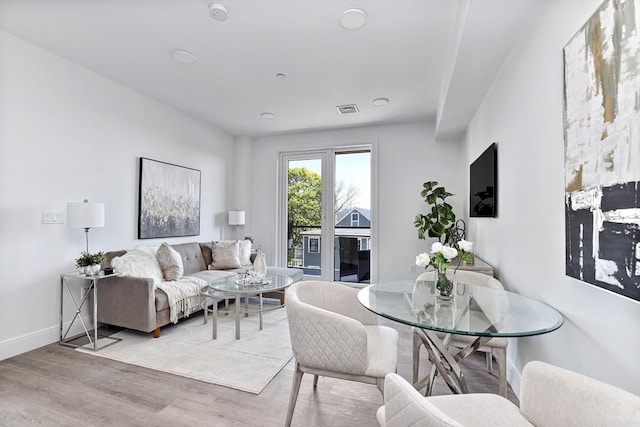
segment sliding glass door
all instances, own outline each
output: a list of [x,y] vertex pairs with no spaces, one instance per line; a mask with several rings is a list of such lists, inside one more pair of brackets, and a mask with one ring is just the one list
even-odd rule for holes
[[334,230],[334,280],[343,282],[360,283],[368,283],[370,279],[370,252],[371,230],[371,150],[357,150],[339,151],[334,153],[335,172],[334,177],[334,204],[333,208],[334,216],[333,226]]
[[303,268],[306,278],[350,282],[367,283],[370,279],[371,201],[371,150],[367,148],[286,153],[282,155],[281,186],[281,238],[285,243],[280,245],[288,267]]
[[314,276],[322,276],[322,246],[321,242],[323,226],[323,189],[322,168],[325,157],[321,154],[297,155],[288,156],[285,161],[287,180],[286,198],[287,266],[301,268],[305,271],[305,275]]

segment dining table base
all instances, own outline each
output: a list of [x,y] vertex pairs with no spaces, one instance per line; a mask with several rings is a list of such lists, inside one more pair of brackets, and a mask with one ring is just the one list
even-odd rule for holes
[[[424,329],[414,327],[413,342],[414,351],[413,358],[414,364],[418,364],[420,343],[424,344],[424,346],[432,363],[429,375],[419,380],[414,377],[414,386],[418,391],[426,386],[425,396],[432,395],[434,385],[437,375],[440,374],[447,385],[453,393],[458,394],[469,393],[464,375],[461,369],[459,363],[475,352],[479,348],[492,338],[491,337],[479,336],[466,346],[453,353],[449,351],[449,343],[453,334],[445,334],[443,338],[440,338],[435,331]],[[417,372],[416,365],[413,372]]]

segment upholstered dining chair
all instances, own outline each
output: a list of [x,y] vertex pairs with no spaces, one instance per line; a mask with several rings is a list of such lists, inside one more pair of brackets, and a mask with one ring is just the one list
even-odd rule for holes
[[459,427],[468,426],[515,427],[522,426],[555,427],[578,426],[582,427],[597,426],[640,426],[640,397],[631,393],[580,374],[539,361],[532,361],[525,366],[522,377],[519,407],[503,397],[489,393],[462,394],[424,397],[401,377],[393,373],[387,375],[385,382],[384,404],[376,414],[379,425],[385,427],[405,427],[409,426],[436,427]]
[[311,281],[300,281],[286,289],[286,305],[292,348],[295,361],[295,368],[285,426],[290,426],[303,375],[307,373],[314,375],[313,386],[316,390],[319,375],[373,384],[383,393],[385,376],[389,373],[396,372],[398,349],[398,332],[390,327],[378,325],[378,316],[364,308],[357,299],[358,289],[331,282]]
[[[498,366],[499,394],[505,398],[507,394],[506,357],[506,350],[508,343],[507,338],[493,338],[475,351],[486,353],[488,370],[492,371],[492,358],[495,358]],[[470,271],[458,270],[456,273],[456,280],[462,283],[488,287],[496,289],[504,289],[500,281],[488,275]],[[423,343],[417,334],[415,328],[413,328],[413,381],[414,385],[418,381],[420,348]],[[449,345],[458,348],[464,348],[477,337],[473,336],[459,335],[453,335]],[[417,280],[435,280],[435,271],[427,271],[418,276]],[[437,335],[442,338],[445,334],[438,332]]]

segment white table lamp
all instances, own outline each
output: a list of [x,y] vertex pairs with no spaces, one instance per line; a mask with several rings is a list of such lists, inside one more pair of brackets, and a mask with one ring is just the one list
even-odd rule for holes
[[237,211],[229,211],[228,214],[228,221],[229,225],[235,225],[236,227],[236,240],[239,240],[239,226],[244,225],[245,225],[245,211],[241,211],[235,210]]
[[86,252],[89,252],[88,238],[89,228],[105,227],[105,207],[104,203],[98,202],[89,202],[85,198],[84,202],[71,202],[67,203],[67,210],[68,226],[72,228],[84,228],[85,232],[86,248]]

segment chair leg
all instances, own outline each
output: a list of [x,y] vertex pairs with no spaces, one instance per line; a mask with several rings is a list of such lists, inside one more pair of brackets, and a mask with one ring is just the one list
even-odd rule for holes
[[422,345],[422,341],[418,335],[414,331],[413,333],[413,384],[416,384],[418,381],[419,369],[420,347]]
[[487,369],[488,373],[492,373],[493,369],[493,359],[492,354],[491,352],[487,352],[486,354],[485,352],[486,357],[486,361]]
[[506,361],[506,348],[494,348],[492,350],[498,365],[499,391],[500,396],[507,397],[507,384]]
[[314,375],[313,384],[313,389],[315,390],[317,387],[318,379],[318,375]]
[[286,417],[285,427],[290,427],[291,425],[293,414],[299,391],[300,386],[304,373],[300,369],[299,365],[296,361],[292,385],[289,402],[289,405]]

